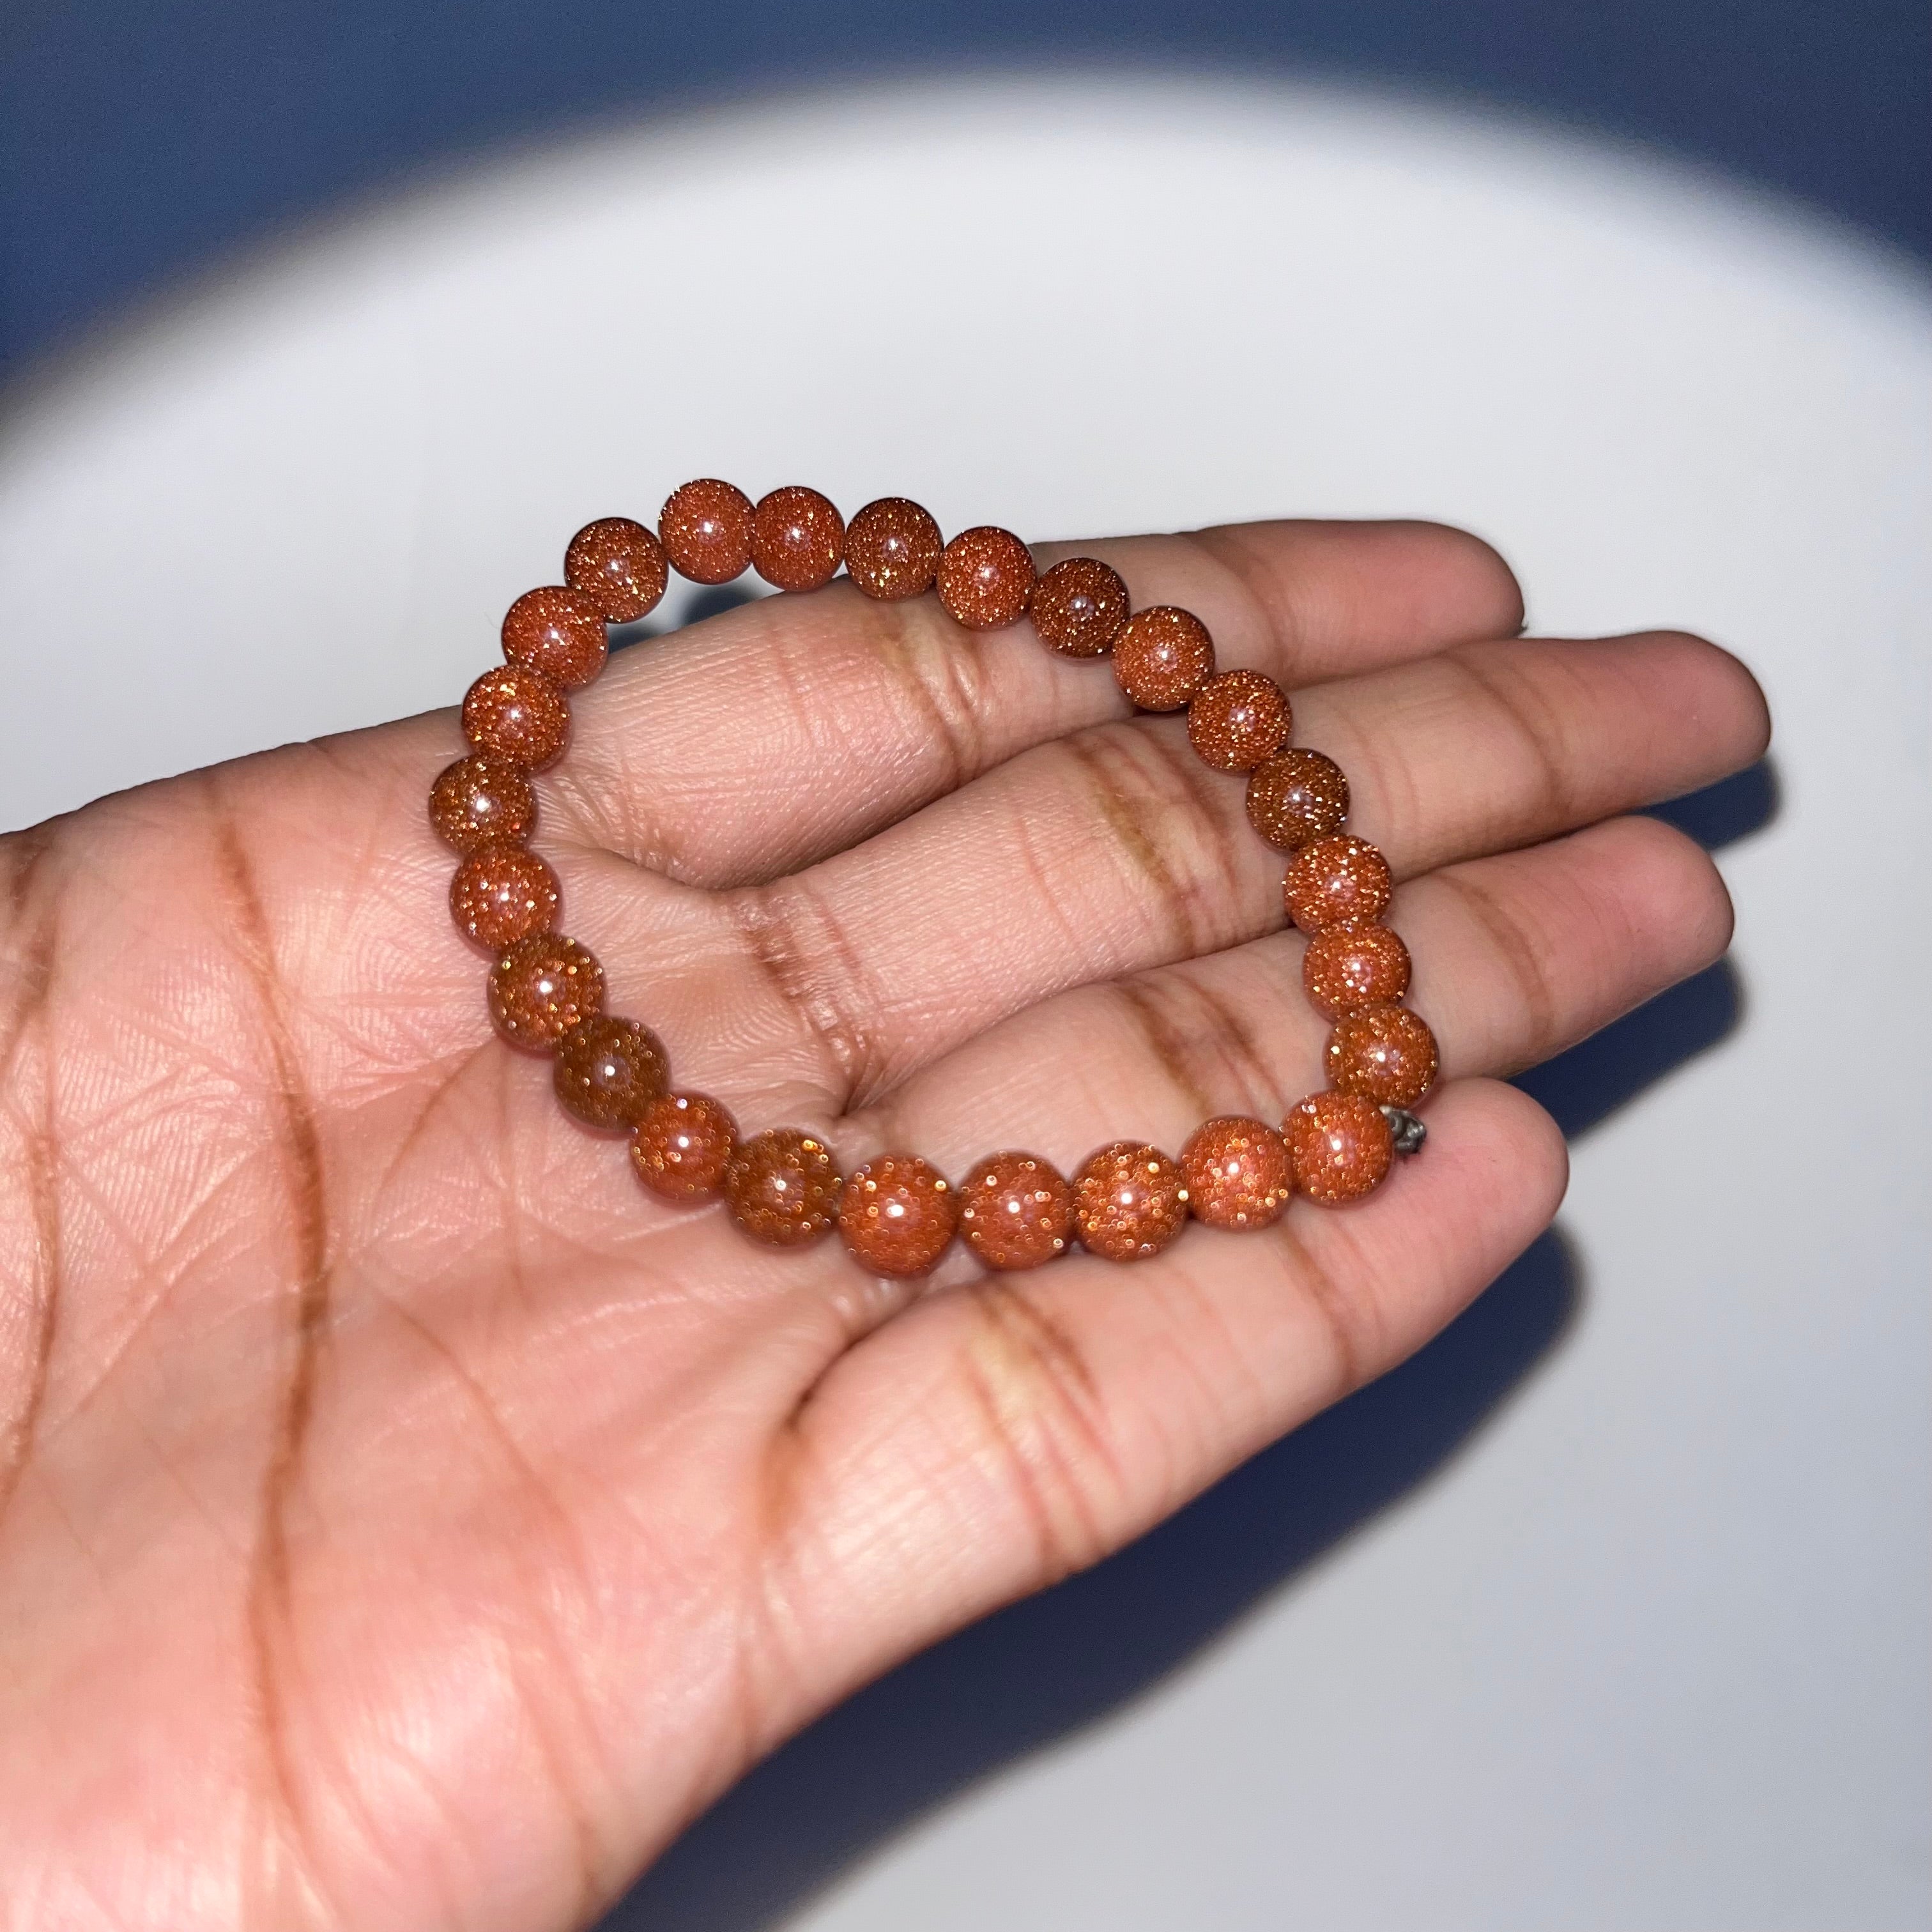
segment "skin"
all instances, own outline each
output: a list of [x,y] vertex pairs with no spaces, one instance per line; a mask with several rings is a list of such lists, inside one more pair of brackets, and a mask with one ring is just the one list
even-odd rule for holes
[[[1732,925],[1724,886],[1701,849],[1633,808],[1712,782],[1762,754],[1768,720],[1751,676],[1714,646],[1670,632],[1586,643],[1524,639],[1516,584],[1486,546],[1436,526],[1271,524],[1098,544],[1142,604],[1179,602],[1208,621],[1224,664],[1260,668],[1296,691],[1296,741],[1328,750],[1352,778],[1354,830],[1383,847],[1444,1067],[1426,1152],[1357,1208],[1294,1208],[1262,1234],[1200,1228],[1131,1270],[1078,1256],[1031,1274],[985,1276],[958,1250],[928,1284],[869,1280],[833,1240],[788,1255],[752,1248],[716,1207],[673,1210],[638,1188],[620,1146],[571,1124],[548,1094],[548,1066],[490,1034],[477,956],[443,910],[451,857],[424,820],[428,782],[463,748],[448,712],[270,754],[127,793],[0,843],[0,1781],[8,1927],[562,1928],[585,1922],[751,1762],[844,1694],[968,1619],[1099,1558],[1440,1329],[1549,1222],[1564,1187],[1564,1149],[1548,1117],[1496,1077],[1555,1053],[1722,952]],[[1279,896],[1282,861],[1244,824],[1241,781],[1192,760],[1180,717],[1133,717],[1104,667],[1054,658],[1025,626],[969,638],[932,599],[874,605],[842,581],[624,652],[574,704],[574,747],[539,783],[539,844],[562,878],[565,922],[605,963],[610,1000],[665,1039],[677,1082],[724,1099],[748,1132],[784,1123],[822,1132],[845,1162],[913,1149],[954,1174],[994,1148],[1023,1145],[1070,1171],[1097,1144],[1130,1135],[1172,1149],[1211,1114],[1280,1114],[1318,1081],[1320,1041]]]

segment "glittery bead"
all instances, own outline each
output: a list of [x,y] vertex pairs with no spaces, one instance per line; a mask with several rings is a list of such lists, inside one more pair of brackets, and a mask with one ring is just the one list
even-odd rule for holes
[[667,500],[660,516],[658,537],[670,563],[682,577],[701,584],[717,585],[741,575],[750,562],[754,511],[750,500],[734,485],[715,478],[700,478],[682,484]]
[[898,1277],[928,1273],[948,1247],[958,1227],[959,1198],[938,1170],[919,1156],[888,1154],[862,1166],[847,1177],[838,1209],[839,1231],[846,1246],[861,1265],[877,1275]]
[[558,1100],[566,1111],[586,1125],[605,1129],[632,1128],[668,1085],[668,1060],[661,1042],[650,1030],[629,1019],[598,1014],[580,1021],[557,1041],[554,1082]]
[[1194,614],[1175,607],[1154,606],[1136,613],[1122,626],[1113,640],[1113,665],[1117,680],[1130,699],[1141,709],[1161,712],[1177,710],[1190,704],[1213,675],[1215,660],[1213,643],[1207,628]]
[[1189,1193],[1180,1168],[1170,1158],[1150,1144],[1120,1141],[1102,1147],[1084,1162],[1074,1180],[1075,1220],[1081,1241],[1090,1252],[1117,1262],[1148,1258],[1164,1250],[1178,1234],[1188,1217]]
[[1010,626],[1025,614],[1035,578],[1030,552],[1016,535],[998,526],[982,526],[963,531],[944,547],[937,572],[940,599],[954,620],[968,629],[982,630]]
[[434,782],[429,800],[429,817],[436,833],[457,851],[466,854],[485,844],[518,841],[527,836],[535,822],[536,807],[533,790],[524,771],[513,762],[474,753],[448,766]]
[[759,574],[781,590],[801,592],[818,588],[832,580],[843,560],[845,526],[836,506],[820,493],[802,486],[784,486],[766,494],[755,506],[752,540],[752,562]]
[[551,928],[559,908],[559,887],[554,872],[541,857],[520,844],[501,842],[479,847],[465,857],[452,878],[448,896],[452,916],[459,929],[485,950],[500,956],[514,943]]
[[867,503],[853,518],[844,537],[846,567],[852,581],[867,596],[881,601],[899,601],[922,595],[934,582],[943,549],[939,526],[924,507],[910,500],[889,496]]
[[708,1198],[721,1191],[726,1169],[738,1144],[735,1119],[722,1104],[701,1094],[674,1092],[662,1094],[646,1106],[632,1137],[628,1149],[634,1170],[642,1184],[664,1199],[682,1202]]
[[668,585],[668,567],[662,546],[650,528],[628,518],[610,517],[590,523],[574,535],[566,551],[564,574],[567,584],[592,598],[607,622],[630,622],[647,615],[660,601]]
[[1265,839],[1288,850],[1340,830],[1349,807],[1349,790],[1346,777],[1333,760],[1318,752],[1291,748],[1266,760],[1251,773],[1246,792],[1246,808],[1251,823]]
[[1008,1272],[1037,1266],[1064,1252],[1072,1226],[1072,1196],[1066,1180],[1049,1163],[1034,1155],[1016,1150],[998,1153],[977,1163],[961,1184],[960,1231],[967,1244],[985,1266]]
[[1208,1225],[1226,1229],[1248,1232],[1268,1226],[1279,1217],[1293,1190],[1292,1171],[1286,1144],[1280,1135],[1260,1120],[1244,1117],[1216,1117],[1198,1128],[1183,1148],[1180,1162],[1193,1216]]
[[567,704],[556,686],[536,673],[507,665],[487,670],[472,684],[463,701],[461,718],[465,736],[479,751],[506,758],[531,771],[543,769],[561,755],[568,737],[569,716]]
[[1393,1157],[1393,1136],[1388,1121],[1374,1102],[1359,1095],[1331,1090],[1309,1096],[1297,1104],[1284,1120],[1283,1132],[1292,1160],[1297,1190],[1320,1204],[1334,1204],[1359,1198],[1372,1190],[1385,1178]]
[[1062,655],[1082,658],[1106,652],[1129,614],[1130,602],[1126,586],[1115,570],[1096,559],[1077,557],[1066,560],[1051,568],[1034,587],[1028,611],[1041,641]]
[[1214,769],[1230,772],[1250,770],[1274,755],[1286,743],[1292,729],[1292,711],[1288,700],[1274,680],[1252,670],[1236,669],[1210,678],[1189,704],[1186,726],[1190,743],[1202,760]]
[[573,939],[546,932],[520,941],[508,948],[492,968],[487,983],[490,1015],[500,1034],[512,1045],[533,1051],[548,1050],[580,1021],[602,1010],[604,992],[604,971],[593,955]]
[[836,1216],[842,1183],[830,1150],[821,1141],[798,1130],[780,1128],[766,1131],[740,1144],[727,1165],[722,1184],[730,1212],[742,1231],[754,1240],[777,1247],[795,1247],[816,1240],[829,1231]]
[[500,634],[505,659],[513,666],[539,674],[561,688],[575,688],[591,682],[602,670],[608,654],[604,622],[600,605],[589,593],[561,586],[545,586],[526,592],[513,602],[504,619]]
[[1433,1084],[1438,1070],[1438,1053],[1432,1032],[1419,1016],[1401,1004],[1383,1004],[1366,1007],[1338,1019],[1328,1039],[1324,1056],[1328,1078],[1336,1089],[1361,1095],[1379,1105],[1407,1108],[1415,1106]]
[[1298,848],[1289,862],[1284,880],[1284,906],[1288,915],[1303,932],[1312,934],[1338,923],[1376,920],[1388,907],[1392,890],[1392,876],[1386,860],[1375,845],[1350,835],[1334,835],[1316,839]]
[[1331,1021],[1368,1006],[1400,1000],[1409,983],[1412,962],[1406,945],[1393,930],[1377,922],[1330,926],[1310,939],[1304,961],[1304,987],[1310,1003]]

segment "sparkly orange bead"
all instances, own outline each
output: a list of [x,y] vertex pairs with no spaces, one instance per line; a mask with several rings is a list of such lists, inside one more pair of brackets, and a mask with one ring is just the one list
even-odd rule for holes
[[518,844],[499,843],[479,847],[465,857],[452,878],[448,896],[452,916],[459,929],[485,950],[499,955],[515,942],[550,929],[559,909],[559,887],[554,872],[541,857]]
[[1398,1001],[1408,988],[1411,970],[1410,957],[1404,942],[1390,928],[1378,923],[1364,922],[1328,927],[1310,939],[1304,956],[1304,983],[1309,1000],[1323,1016],[1332,1021],[1370,1005]]
[[1107,652],[1130,612],[1127,587],[1116,571],[1096,559],[1077,557],[1065,560],[1049,569],[1034,587],[1028,610],[1041,640],[1061,655],[1084,658]]
[[668,585],[668,566],[662,546],[650,528],[628,518],[614,517],[595,520],[576,532],[567,549],[564,572],[566,584],[592,598],[607,622],[630,622],[647,615],[660,601]]
[[1322,1204],[1334,1204],[1358,1198],[1373,1190],[1385,1177],[1393,1159],[1393,1135],[1389,1123],[1374,1102],[1359,1095],[1331,1090],[1307,1097],[1292,1109],[1284,1121],[1284,1137],[1290,1152],[1297,1190]]
[[766,494],[755,506],[752,540],[752,560],[759,574],[781,590],[801,592],[817,588],[832,580],[843,560],[846,526],[836,507],[820,492],[801,486],[784,486]]
[[905,498],[887,497],[872,501],[854,515],[844,536],[846,567],[851,580],[866,595],[880,601],[899,601],[922,595],[934,581],[943,548],[939,525],[921,505]]
[[598,1013],[581,1021],[562,1036],[556,1046],[554,1084],[559,1101],[568,1112],[586,1125],[604,1129],[633,1128],[668,1085],[668,1060],[661,1042],[651,1031],[634,1021]]
[[754,511],[750,500],[734,486],[716,478],[700,478],[682,484],[668,497],[661,512],[658,537],[670,563],[682,577],[701,584],[717,585],[741,575],[750,562]]
[[1376,920],[1388,907],[1392,890],[1392,874],[1384,857],[1372,844],[1349,835],[1334,835],[1312,840],[1293,853],[1284,880],[1284,905],[1288,915],[1303,932],[1312,934],[1335,924]]
[[1260,1120],[1244,1117],[1216,1117],[1198,1128],[1183,1148],[1180,1162],[1193,1216],[1210,1226],[1230,1230],[1250,1231],[1268,1226],[1278,1218],[1292,1192],[1293,1172],[1282,1136]]
[[919,1276],[932,1270],[957,1232],[959,1198],[938,1170],[919,1156],[888,1154],[861,1166],[847,1178],[840,1201],[838,1220],[840,1234],[856,1261],[874,1274],[894,1277]]
[[535,795],[526,776],[519,766],[508,760],[474,753],[449,765],[434,780],[429,799],[429,817],[436,833],[457,851],[466,854],[485,844],[518,841],[527,836],[535,822]]
[[532,772],[544,768],[560,758],[568,739],[569,715],[567,704],[556,686],[538,674],[508,665],[488,670],[472,682],[463,702],[461,717],[464,735],[478,751],[504,758]]
[[1148,1258],[1165,1249],[1178,1234],[1188,1217],[1189,1192],[1180,1168],[1170,1158],[1151,1145],[1120,1140],[1100,1148],[1084,1164],[1074,1180],[1075,1220],[1081,1241],[1089,1251],[1117,1262]]
[[1288,850],[1338,831],[1346,818],[1350,802],[1348,782],[1338,766],[1324,754],[1311,750],[1290,748],[1266,760],[1251,773],[1246,794],[1246,810],[1251,823],[1265,839]]
[[499,1031],[511,1044],[532,1051],[548,1050],[580,1021],[602,1010],[604,992],[604,971],[593,955],[573,939],[547,932],[520,941],[508,948],[490,970],[487,993],[491,1016]]
[[502,649],[508,664],[544,676],[560,688],[576,688],[591,682],[602,670],[608,655],[604,622],[600,606],[589,593],[561,586],[545,586],[526,592],[513,602],[504,619],[501,632]]
[[641,1184],[664,1199],[682,1202],[707,1198],[720,1192],[728,1166],[738,1143],[735,1119],[722,1105],[701,1094],[674,1092],[662,1094],[646,1108],[632,1137],[628,1149],[634,1170]]
[[1030,552],[1016,535],[998,526],[982,526],[963,531],[944,547],[937,573],[940,601],[957,622],[973,631],[1002,628],[1016,622],[1026,611],[1035,579]]
[[1286,744],[1292,730],[1292,717],[1289,701],[1275,681],[1252,670],[1236,669],[1210,678],[1188,705],[1186,728],[1190,744],[1203,762],[1216,769],[1230,772],[1250,770],[1273,756]]
[[986,1266],[1001,1272],[1031,1268],[1064,1252],[1072,1225],[1072,1196],[1066,1181],[1049,1162],[1024,1151],[1009,1150],[988,1156],[975,1166],[961,1184],[960,1231],[968,1246]]
[[1113,640],[1113,665],[1117,679],[1130,699],[1142,709],[1163,712],[1178,710],[1188,704],[1207,683],[1214,670],[1214,649],[1207,628],[1192,614],[1174,607],[1155,606],[1138,611],[1123,625]]
[[1342,1090],[1358,1094],[1382,1106],[1412,1108],[1432,1086],[1438,1070],[1438,1052],[1432,1032],[1419,1016],[1402,1005],[1382,1003],[1346,1015],[1336,1022],[1327,1043],[1324,1059],[1330,1084]]
[[752,1238],[766,1245],[791,1248],[816,1240],[830,1230],[836,1216],[842,1183],[830,1150],[821,1141],[798,1130],[782,1128],[767,1130],[740,1144],[727,1165],[722,1184],[730,1210],[742,1230]]

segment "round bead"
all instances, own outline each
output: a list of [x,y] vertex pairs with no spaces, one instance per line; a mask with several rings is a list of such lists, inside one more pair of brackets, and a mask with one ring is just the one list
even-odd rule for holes
[[1193,1216],[1208,1225],[1226,1229],[1250,1232],[1270,1226],[1279,1217],[1292,1192],[1293,1176],[1286,1144],[1280,1134],[1260,1120],[1244,1117],[1217,1117],[1198,1128],[1183,1148],[1180,1162]]
[[603,1129],[632,1129],[668,1086],[668,1060],[661,1042],[650,1030],[629,1019],[598,1014],[580,1021],[557,1042],[554,1081],[558,1100],[566,1111],[586,1125]]
[[1377,920],[1388,906],[1392,890],[1392,874],[1385,858],[1374,845],[1352,835],[1334,835],[1313,840],[1296,850],[1288,866],[1283,886],[1285,910],[1301,932],[1312,934],[1335,924]]
[[1328,927],[1309,940],[1304,963],[1304,988],[1310,1000],[1322,1015],[1331,1021],[1371,1005],[1399,1001],[1408,988],[1411,970],[1410,957],[1405,944],[1391,928],[1378,923],[1364,922]]
[[1034,587],[1029,608],[1034,628],[1043,643],[1064,656],[1081,658],[1099,656],[1108,651],[1130,611],[1129,593],[1123,579],[1110,566],[1095,559],[1077,557],[1065,560],[1049,569]]
[[1083,1165],[1074,1181],[1075,1220],[1081,1241],[1089,1251],[1117,1262],[1148,1258],[1163,1250],[1178,1234],[1187,1219],[1190,1192],[1178,1164],[1151,1145],[1120,1140],[1100,1148]]
[[875,1274],[894,1277],[922,1275],[930,1271],[949,1246],[958,1227],[959,1198],[936,1168],[919,1156],[887,1154],[856,1169],[846,1180],[838,1209],[839,1231],[846,1246],[860,1264]]
[[1186,728],[1190,743],[1202,760],[1214,769],[1230,772],[1250,770],[1276,754],[1288,742],[1293,718],[1288,699],[1274,680],[1252,670],[1236,669],[1210,678],[1193,698],[1188,708]]
[[938,524],[921,505],[904,498],[886,497],[868,503],[853,518],[845,536],[845,566],[852,580],[867,596],[881,601],[900,601],[923,594],[934,583],[943,548]]
[[735,1119],[722,1104],[700,1093],[672,1092],[662,1094],[646,1106],[632,1137],[628,1149],[634,1169],[640,1183],[663,1198],[682,1202],[710,1198],[720,1191],[728,1163],[738,1144]]
[[607,622],[632,622],[648,614],[660,601],[668,585],[668,566],[662,544],[648,527],[628,518],[614,517],[595,520],[576,532],[567,549],[564,572],[566,584],[592,598]]
[[1373,1190],[1385,1178],[1393,1157],[1393,1130],[1377,1105],[1361,1096],[1331,1090],[1307,1097],[1291,1110],[1283,1124],[1298,1190],[1322,1204],[1334,1204],[1358,1198]]
[[568,737],[569,716],[567,704],[556,686],[537,673],[507,665],[487,670],[472,684],[463,702],[461,717],[465,737],[479,751],[506,758],[531,771],[543,769],[560,757]]
[[487,951],[499,955],[516,942],[550,929],[559,907],[559,887],[554,872],[541,857],[518,844],[499,843],[479,847],[465,857],[452,878],[448,896],[452,916],[460,930]]
[[822,1141],[796,1129],[769,1129],[740,1144],[728,1162],[722,1184],[730,1213],[746,1234],[764,1244],[788,1248],[812,1243],[830,1230],[837,1214],[841,1183],[832,1153]]
[[1060,1256],[1066,1248],[1072,1221],[1072,1196],[1067,1182],[1048,1162],[1024,1151],[1009,1150],[988,1156],[974,1167],[961,1184],[960,1231],[968,1246],[986,1266],[1006,1272],[1034,1268]]
[[1246,811],[1255,830],[1276,847],[1288,850],[1340,830],[1349,807],[1349,786],[1340,767],[1324,754],[1311,750],[1293,748],[1280,752],[1256,767],[1250,777],[1246,794]]
[[527,836],[536,820],[534,792],[521,768],[508,760],[474,753],[448,766],[434,782],[429,800],[429,819],[436,834],[457,851],[466,854],[486,844],[519,841]]
[[750,562],[754,511],[750,500],[734,486],[716,478],[700,478],[681,485],[666,501],[660,515],[659,537],[669,562],[682,577],[704,584],[718,584],[741,575]]
[[604,992],[604,971],[593,955],[573,939],[546,932],[522,940],[509,947],[491,968],[488,982],[488,1004],[497,1030],[512,1045],[533,1051],[548,1050],[580,1021],[602,1010]]
[[545,586],[526,592],[514,602],[503,620],[501,633],[502,652],[508,664],[542,675],[562,688],[575,688],[591,682],[602,670],[608,654],[604,622],[600,604],[586,592],[562,586]]
[[836,506],[820,493],[802,486],[784,486],[766,494],[755,506],[752,540],[752,561],[758,574],[779,590],[800,592],[818,588],[832,580],[843,560],[845,526]]
[[998,526],[982,526],[963,531],[944,547],[937,572],[940,599],[956,621],[970,630],[983,630],[1010,626],[1025,614],[1035,579],[1030,552],[1016,535]]
[[1420,1100],[1434,1083],[1438,1069],[1438,1052],[1432,1030],[1417,1014],[1402,1005],[1382,1003],[1344,1016],[1335,1024],[1325,1047],[1325,1066],[1330,1084],[1340,1090],[1357,1094],[1382,1106],[1408,1108]]
[[1116,677],[1130,700],[1142,709],[1163,712],[1178,710],[1188,704],[1207,683],[1214,670],[1214,649],[1208,629],[1194,614],[1175,607],[1154,606],[1136,613],[1122,626],[1113,640],[1113,664]]

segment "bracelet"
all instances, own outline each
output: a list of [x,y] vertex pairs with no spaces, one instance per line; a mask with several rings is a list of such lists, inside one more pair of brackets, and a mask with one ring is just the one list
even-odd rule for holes
[[[1350,795],[1343,772],[1322,752],[1290,746],[1292,704],[1275,681],[1248,668],[1216,672],[1212,638],[1192,613],[1166,604],[1132,612],[1123,579],[1097,559],[1070,557],[1037,577],[1028,547],[1008,530],[982,525],[944,542],[931,514],[905,498],[874,500],[846,524],[825,496],[802,486],[776,489],[755,504],[729,483],[699,478],[673,492],[653,532],[621,516],[589,524],[568,544],[562,584],[533,588],[512,604],[501,629],[504,663],[478,677],[462,701],[461,726],[472,751],[436,777],[429,800],[433,826],[461,856],[449,892],[458,928],[494,957],[486,988],[494,1027],[512,1046],[554,1055],[555,1091],[566,1110],[590,1128],[626,1132],[637,1178],[658,1198],[684,1204],[722,1196],[735,1222],[752,1240],[787,1249],[818,1240],[836,1225],[854,1258],[877,1275],[928,1273],[958,1234],[988,1268],[1027,1269],[1080,1245],[1111,1260],[1141,1259],[1164,1250],[1191,1216],[1223,1229],[1257,1230],[1276,1221],[1294,1192],[1330,1206],[1366,1196],[1424,1136],[1412,1109],[1436,1079],[1438,1049],[1429,1027],[1403,1004],[1411,965],[1404,942],[1382,920],[1393,886],[1388,864],[1375,846],[1343,832]],[[658,604],[672,569],[702,585],[727,583],[750,567],[780,591],[808,591],[827,584],[842,566],[861,592],[891,602],[936,592],[946,612],[968,632],[1004,628],[1028,616],[1044,645],[1070,658],[1108,656],[1123,691],[1142,710],[1186,712],[1190,743],[1211,768],[1247,774],[1246,814],[1261,836],[1290,854],[1283,888],[1286,914],[1308,938],[1304,978],[1311,1004],[1334,1024],[1324,1054],[1329,1085],[1290,1108],[1279,1131],[1258,1119],[1223,1115],[1197,1128],[1176,1158],[1130,1140],[1100,1148],[1070,1180],[1037,1154],[1009,1149],[980,1160],[956,1188],[919,1155],[886,1153],[844,1175],[818,1136],[782,1126],[741,1138],[732,1113],[710,1096],[672,1089],[664,1046],[646,1027],[604,1012],[604,974],[587,949],[555,929],[560,895],[554,872],[526,844],[536,814],[530,777],[562,756],[571,730],[568,693],[593,681],[607,661],[607,624],[634,622]]]

